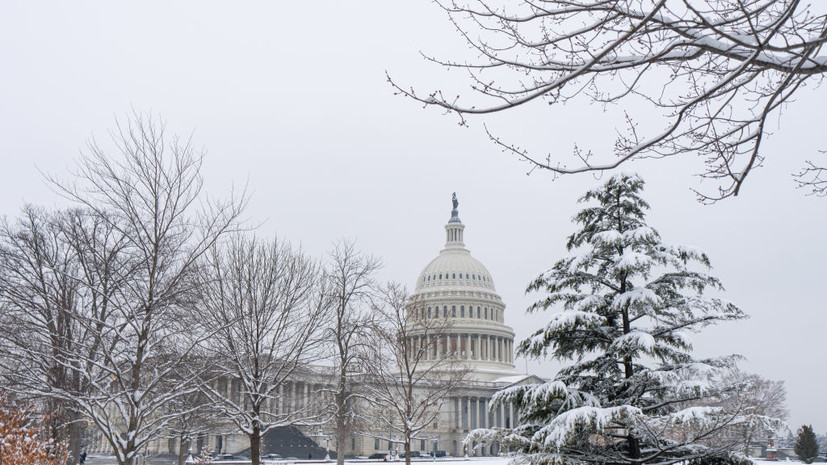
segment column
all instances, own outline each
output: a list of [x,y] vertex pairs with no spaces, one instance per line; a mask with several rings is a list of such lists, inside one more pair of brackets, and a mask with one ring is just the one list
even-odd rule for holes
[[511,420],[511,428],[515,428],[516,426],[514,416],[513,407],[513,403],[509,403],[508,407],[509,409],[509,417]]
[[466,359],[470,360],[471,358],[471,349],[472,337],[471,333],[467,333],[466,353]]
[[475,396],[474,401],[474,429],[476,429],[480,427],[480,398]]
[[485,421],[488,414],[488,409],[486,408],[488,405],[488,399],[483,397],[479,397],[479,404],[481,404],[476,407],[480,410],[478,414],[480,419],[480,428],[489,428]]
[[472,430],[471,423],[471,399],[469,395],[467,398],[466,396],[467,417],[467,423],[468,431]]

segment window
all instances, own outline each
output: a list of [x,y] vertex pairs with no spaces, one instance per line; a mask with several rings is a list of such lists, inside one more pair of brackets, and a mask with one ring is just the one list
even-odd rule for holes
[[423,439],[420,444],[420,450],[426,450],[425,440]]
[[457,315],[456,306],[452,306],[452,317],[456,317]]
[[448,317],[448,308],[449,307],[445,306],[443,308],[443,317],[446,318]]
[[472,274],[471,277],[472,275],[472,280],[476,280],[476,275]]
[[484,318],[487,319],[488,319],[488,311],[487,306],[484,310]]
[[456,273],[453,273],[452,275],[452,279],[456,279]]
[[442,279],[442,275],[440,272],[439,277],[440,281]]
[[460,315],[461,317],[465,317],[465,311],[464,306],[461,306],[460,309]]
[[431,312],[432,314],[431,307],[428,307],[427,314],[430,319],[431,316]]
[[477,309],[477,317],[478,319],[481,318],[481,307],[478,306]]

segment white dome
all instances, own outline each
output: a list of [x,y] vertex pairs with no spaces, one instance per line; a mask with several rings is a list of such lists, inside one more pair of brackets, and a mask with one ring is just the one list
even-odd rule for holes
[[484,265],[472,256],[469,251],[464,248],[447,247],[421,271],[416,286],[416,291],[447,287],[454,288],[458,287],[496,291],[490,274]]
[[439,255],[428,263],[419,275],[411,301],[416,303],[409,309],[410,318],[415,324],[437,318],[450,319],[450,327],[447,334],[437,336],[440,342],[435,345],[428,334],[418,333],[415,325],[411,333],[413,344],[432,344],[424,361],[437,360],[446,355],[459,357],[467,363],[473,379],[487,381],[514,374],[513,353],[514,332],[504,321],[505,305],[497,294],[490,273],[482,263],[473,257],[465,247],[463,240],[464,226],[458,216],[456,197],[454,205],[449,222],[445,225],[446,243]]

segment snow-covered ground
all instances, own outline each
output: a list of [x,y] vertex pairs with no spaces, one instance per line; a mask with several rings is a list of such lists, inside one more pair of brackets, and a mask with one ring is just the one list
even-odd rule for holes
[[[435,462],[431,459],[413,459],[411,464],[424,465],[428,465],[429,463],[436,463],[439,465],[508,465],[509,459],[506,457],[478,457],[466,459],[449,457],[447,458],[438,458]],[[85,465],[116,465],[117,462],[114,456],[99,456],[95,455],[88,458]],[[400,460],[395,462],[384,462],[376,460],[347,460],[345,464],[352,465],[404,465],[404,460]],[[335,465],[335,461],[328,462],[320,461],[310,461],[300,460],[296,461],[262,462],[266,465],[281,465],[285,464],[304,465],[323,465],[327,463]],[[146,465],[173,465],[168,461],[160,461],[149,458]],[[212,462],[216,464],[226,463],[230,465],[230,462]],[[232,462],[233,465],[242,462]]]
[[[439,465],[508,465],[510,460],[508,457],[475,457],[467,459],[450,457],[437,459],[435,463]],[[92,456],[86,463],[86,465],[116,465],[117,463],[114,456]],[[383,462],[375,460],[347,460],[345,463],[349,465],[363,465],[368,464],[383,465],[387,464],[404,465],[404,460],[400,460],[395,462]],[[281,465],[286,463],[298,465],[322,465],[326,463],[335,464],[335,461],[328,462],[318,461],[301,461],[279,462],[262,462],[266,465]],[[757,464],[764,465],[784,463],[784,460],[778,461],[769,461],[759,458],[751,458]],[[430,459],[413,459],[411,464],[424,465],[435,462]],[[165,465],[168,464],[149,459],[148,464]],[[798,463],[798,461],[785,461],[788,463]],[[213,462],[218,465],[223,462]],[[234,464],[241,462],[231,462]]]

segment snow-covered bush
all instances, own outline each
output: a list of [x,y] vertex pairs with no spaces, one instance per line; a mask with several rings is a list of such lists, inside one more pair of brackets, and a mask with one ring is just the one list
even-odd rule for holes
[[644,183],[637,175],[621,174],[580,198],[589,205],[573,218],[580,228],[568,238],[567,247],[572,255],[561,260],[529,285],[528,290],[545,294],[529,311],[556,310],[547,324],[519,344],[519,354],[531,357],[549,356],[568,363],[553,380],[540,385],[512,387],[495,395],[494,405],[513,403],[520,410],[519,426],[511,431],[479,430],[472,433],[468,441],[496,441],[516,449],[531,463],[566,463],[661,464],[714,459],[730,463],[735,441],[727,441],[722,433],[738,416],[721,404],[715,381],[721,370],[732,367],[737,358],[732,356],[700,360],[693,357],[690,334],[717,322],[745,318],[736,306],[716,296],[723,289],[719,281],[705,272],[711,265],[705,253],[694,248],[666,244],[644,219],[648,205],[640,196]]
[[47,436],[48,429],[47,424],[48,418],[36,419],[31,408],[26,406],[22,407],[15,406],[0,395],[0,464],[27,465],[57,465],[65,463],[68,457],[66,444],[57,442]]

